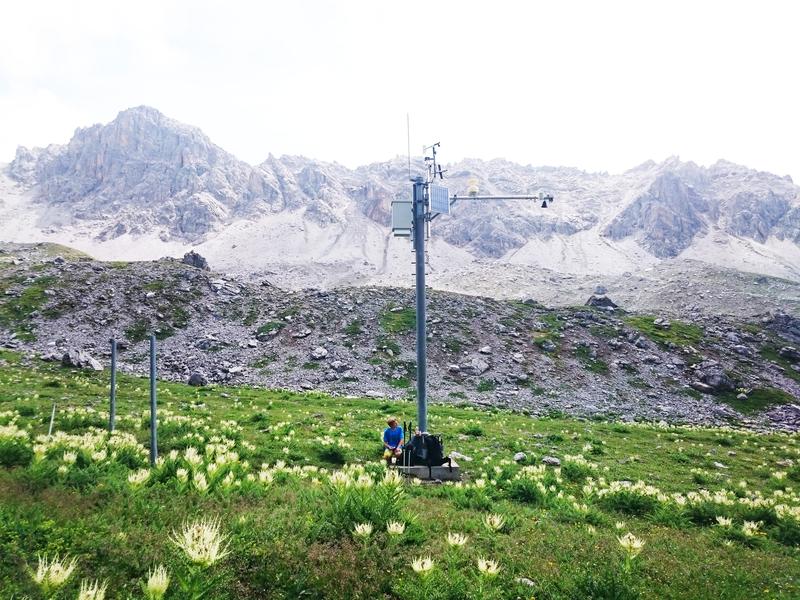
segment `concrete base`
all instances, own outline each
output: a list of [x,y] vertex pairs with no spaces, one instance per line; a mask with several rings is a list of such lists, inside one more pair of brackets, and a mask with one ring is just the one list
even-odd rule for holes
[[452,469],[447,465],[439,466],[435,466],[430,469],[426,466],[414,466],[408,467],[400,465],[392,465],[392,468],[396,469],[399,473],[422,480],[461,481],[461,476],[460,469],[456,462],[452,460]]

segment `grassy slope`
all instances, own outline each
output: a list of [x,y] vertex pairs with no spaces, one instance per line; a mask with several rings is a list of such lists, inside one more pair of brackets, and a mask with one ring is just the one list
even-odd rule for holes
[[[81,575],[110,580],[111,597],[141,597],[138,586],[147,569],[159,561],[174,571],[181,569],[181,559],[167,535],[187,518],[218,514],[232,540],[233,554],[214,570],[221,576],[213,598],[373,598],[418,597],[419,589],[406,589],[416,576],[409,569],[410,557],[430,553],[437,564],[429,597],[552,598],[611,597],[674,598],[800,598],[800,549],[767,536],[755,547],[721,544],[718,528],[679,521],[657,525],[652,515],[634,516],[591,501],[591,517],[576,517],[559,504],[542,507],[514,501],[498,487],[460,489],[408,485],[404,516],[418,515],[405,538],[420,545],[395,546],[395,559],[377,550],[390,544],[381,537],[366,550],[342,531],[332,538],[321,533],[330,502],[324,487],[283,476],[263,492],[179,492],[169,482],[132,489],[114,465],[106,469],[76,468],[66,477],[49,477],[33,468],[0,469],[0,582],[1,597],[39,596],[24,570],[42,552],[78,555]],[[586,457],[600,466],[597,475],[610,480],[644,480],[666,492],[732,488],[743,478],[751,488],[767,494],[786,485],[797,485],[797,466],[781,483],[771,476],[779,459],[800,459],[798,437],[705,430],[666,429],[561,419],[536,420],[507,413],[438,406],[431,408],[431,428],[445,435],[447,447],[474,458],[462,464],[470,478],[492,479],[494,466],[513,472],[518,467],[500,462],[523,449],[536,464],[542,455],[580,454],[587,443]],[[177,384],[158,384],[162,409],[206,420],[210,436],[226,418],[242,425],[241,440],[255,445],[240,452],[253,465],[279,460],[335,468],[331,460],[368,461],[380,454],[378,438],[385,413],[413,418],[413,404],[239,388],[196,389]],[[70,417],[67,407],[106,409],[107,374],[79,373],[40,363],[24,365],[15,354],[0,353],[0,412],[18,410],[17,423],[35,434],[45,433],[52,401],[59,407],[56,429],[80,432],[105,422],[105,416],[81,410]],[[141,415],[147,408],[147,381],[121,376],[119,395],[120,426],[146,443],[148,432]],[[615,521],[646,541],[631,577],[620,581],[621,550],[616,540]],[[480,555],[498,559],[503,567],[500,578],[480,589],[473,560]],[[343,431],[350,447],[333,454],[322,451],[315,439]],[[506,516],[510,525],[504,533],[490,534],[482,525],[482,518],[490,509]],[[472,537],[463,551],[448,554],[444,540],[447,531],[464,531]],[[161,452],[187,445],[178,429],[161,431]],[[579,498],[582,481],[561,486]],[[513,583],[518,576],[534,580],[534,589]],[[64,597],[75,597],[77,579]],[[596,533],[589,533],[586,521],[596,523]]]

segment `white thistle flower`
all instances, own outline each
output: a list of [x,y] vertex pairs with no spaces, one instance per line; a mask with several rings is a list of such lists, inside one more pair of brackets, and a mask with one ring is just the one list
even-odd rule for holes
[[636,557],[641,551],[644,545],[643,541],[635,537],[632,533],[628,532],[623,536],[617,538],[619,543],[631,559]]
[[406,526],[405,523],[395,521],[387,522],[387,533],[392,536],[400,536],[404,534]]
[[728,518],[721,516],[716,516],[716,520],[718,525],[722,527],[730,527],[732,524],[732,518]]
[[355,526],[353,533],[355,536],[365,540],[370,537],[373,531],[373,525],[370,523],[360,523]]
[[413,570],[417,573],[424,576],[431,572],[434,566],[434,562],[430,556],[426,557],[420,557],[413,559],[411,565]]
[[501,515],[495,513],[486,515],[483,522],[485,526],[490,530],[495,531],[500,531],[504,527],[505,523],[505,518]]
[[481,575],[487,577],[495,577],[499,572],[501,568],[497,561],[489,560],[480,557],[477,561],[478,569]]
[[743,534],[747,537],[753,537],[761,535],[765,535],[760,530],[761,522],[744,521],[742,528]]
[[136,487],[140,486],[148,480],[151,472],[147,469],[140,469],[136,471],[129,474],[127,479],[130,484]]
[[184,551],[191,562],[207,567],[212,565],[226,557],[230,551],[228,547],[226,538],[221,532],[221,525],[219,520],[215,518],[204,518],[190,523],[186,523],[180,532],[174,531],[170,538],[172,542]]
[[165,594],[170,582],[170,577],[168,572],[163,565],[159,565],[148,572],[148,578],[144,588],[145,597],[149,600],[161,600]]
[[455,533],[451,532],[447,534],[447,544],[452,547],[459,547],[464,546],[467,542],[469,538],[467,535],[460,533]]
[[70,578],[76,567],[76,559],[66,557],[62,560],[58,555],[49,560],[46,556],[39,555],[38,558],[37,571],[32,576],[34,580],[47,594],[51,591],[59,588]]
[[88,580],[82,580],[78,596],[78,600],[104,600],[106,592],[107,586],[105,582],[101,584],[96,580],[93,583]]
[[193,478],[193,485],[199,492],[203,493],[207,491],[209,486],[206,478],[203,473],[198,471],[194,473]]

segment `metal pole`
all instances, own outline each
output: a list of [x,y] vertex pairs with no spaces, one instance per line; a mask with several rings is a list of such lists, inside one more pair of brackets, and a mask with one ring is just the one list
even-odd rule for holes
[[425,220],[426,216],[425,195],[425,185],[421,176],[414,179],[412,207],[414,219],[413,223],[416,275],[416,323],[417,327],[416,338],[417,368],[417,399],[418,427],[421,432],[427,431],[426,345],[426,300],[425,277]]
[[115,428],[116,398],[116,370],[117,348],[116,340],[112,338],[111,341],[111,364],[110,387],[109,425],[109,432],[113,432]]
[[56,408],[56,404],[54,401],[52,409],[51,416],[48,433],[48,438],[51,437],[54,423],[54,420]]
[[150,341],[150,461],[151,465],[155,465],[158,456],[157,443],[157,408],[156,385],[156,338],[154,334],[151,334]]

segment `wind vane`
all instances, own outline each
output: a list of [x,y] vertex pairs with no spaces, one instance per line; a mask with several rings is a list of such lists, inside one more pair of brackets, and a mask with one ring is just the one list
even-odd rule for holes
[[525,200],[537,201],[543,209],[554,201],[553,196],[540,191],[534,195],[478,195],[477,180],[470,180],[466,196],[450,195],[448,187],[435,183],[437,178],[442,183],[446,172],[437,162],[436,155],[441,143],[437,142],[422,149],[424,153],[431,151],[430,156],[424,158],[427,169],[427,177],[418,176],[411,178],[412,186],[411,200],[397,200],[392,202],[392,232],[397,237],[410,237],[413,244],[415,254],[416,282],[415,286],[416,304],[417,400],[417,419],[418,427],[421,432],[427,432],[427,355],[425,265],[425,241],[429,235],[429,223],[443,214],[450,214],[452,208],[458,201],[502,201]]

